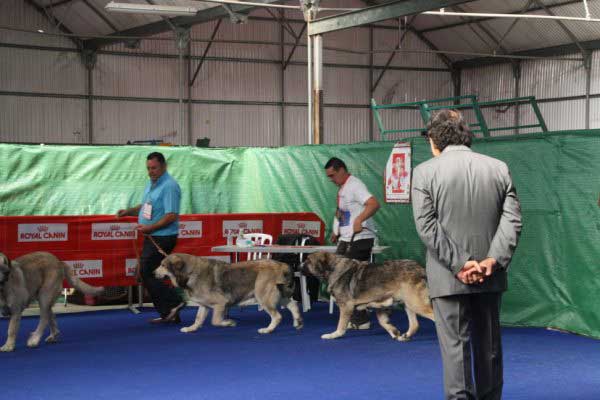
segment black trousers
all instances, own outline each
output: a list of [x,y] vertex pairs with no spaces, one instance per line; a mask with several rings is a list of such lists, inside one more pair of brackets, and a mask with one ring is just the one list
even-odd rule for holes
[[[154,275],[154,270],[158,268],[164,257],[158,250],[148,237],[145,237],[141,257],[141,273],[144,286],[148,291],[153,302],[154,306],[161,317],[166,317],[172,309],[178,305],[183,301],[174,288],[167,286],[163,280],[157,279]],[[177,240],[177,235],[170,236],[152,236],[155,242],[168,254],[172,251],[176,244]]]
[[[360,240],[356,240],[351,242],[339,241],[336,251],[337,254],[361,261],[370,261],[371,254],[374,243],[374,239],[362,239]],[[359,325],[371,321],[367,310],[357,311],[355,310],[352,315],[350,320],[352,324]]]
[[374,243],[374,239],[363,239],[361,240],[356,240],[352,242],[339,241],[336,251],[336,254],[342,255],[347,257],[361,261],[370,261],[371,254]]

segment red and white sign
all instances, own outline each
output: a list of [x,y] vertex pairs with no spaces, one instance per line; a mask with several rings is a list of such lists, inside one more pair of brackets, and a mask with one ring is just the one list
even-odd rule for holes
[[103,271],[102,260],[74,260],[72,261],[63,261],[68,265],[72,266],[75,276],[81,278],[103,278]]
[[132,223],[92,223],[91,240],[116,240],[137,239],[137,230],[135,230],[136,224]]
[[303,234],[310,235],[314,237],[319,237],[321,229],[320,230],[321,224],[319,221],[302,221],[286,220],[282,220],[282,234]]
[[263,232],[263,220],[242,220],[232,221],[224,220],[223,223],[223,237],[232,236],[237,236],[248,233],[259,233]]
[[202,238],[202,221],[179,221],[179,229],[178,238]]
[[[0,216],[0,244],[5,247],[0,249],[9,257],[13,259],[34,251],[48,251],[73,267],[76,275],[86,282],[95,286],[128,286],[135,285],[136,258],[143,249],[143,236],[135,231],[137,217],[116,218],[112,215],[96,215],[94,216]],[[229,262],[230,253],[213,253],[212,247],[227,243],[227,235],[236,236],[245,233],[267,233],[275,238],[283,232],[293,232],[304,233],[316,236],[322,243],[325,226],[315,213],[298,212],[294,213],[197,214],[180,215],[180,224],[179,239],[174,252],[186,253],[200,256],[211,256]],[[66,280],[63,285],[70,286]]]
[[136,275],[136,271],[138,260],[134,258],[127,258],[125,261],[125,275],[128,277],[135,277]]
[[410,143],[406,142],[397,142],[394,146],[388,160],[384,175],[385,199],[386,203],[410,203],[411,179],[411,150]]
[[46,224],[18,224],[18,242],[41,242],[64,241],[68,241],[68,224],[64,223],[50,223]]

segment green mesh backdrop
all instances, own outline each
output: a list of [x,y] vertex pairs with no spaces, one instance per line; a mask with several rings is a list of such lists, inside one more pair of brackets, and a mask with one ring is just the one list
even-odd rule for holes
[[[384,258],[413,258],[424,263],[424,249],[416,234],[410,205],[383,204],[383,173],[393,142],[376,142],[352,145],[329,145],[276,148],[243,148],[221,149],[181,147],[101,146],[35,146],[0,144],[0,215],[70,215],[113,214],[120,208],[137,204],[146,181],[145,158],[150,151],[162,151],[168,159],[169,170],[182,186],[182,213],[216,213],[313,211],[329,225],[333,217],[337,188],[325,177],[323,165],[332,156],[343,158],[351,172],[362,179],[383,205],[375,218],[379,230],[380,244],[392,246]],[[504,160],[509,164],[522,205],[524,224],[522,236],[510,270],[509,290],[504,297],[502,319],[505,325],[549,326],[600,338],[600,241],[600,209],[597,204],[600,185],[600,131],[570,131],[549,134],[477,140],[473,146],[474,150]],[[414,166],[430,158],[429,147],[422,138],[413,138],[412,145]]]

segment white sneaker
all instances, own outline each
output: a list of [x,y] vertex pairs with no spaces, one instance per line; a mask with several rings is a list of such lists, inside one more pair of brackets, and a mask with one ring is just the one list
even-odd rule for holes
[[352,322],[348,322],[347,327],[348,330],[366,330],[370,329],[370,320],[359,325],[356,325],[356,324]]

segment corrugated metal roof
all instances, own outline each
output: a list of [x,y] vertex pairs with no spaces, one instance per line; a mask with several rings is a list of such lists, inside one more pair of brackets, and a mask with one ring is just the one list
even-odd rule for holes
[[[508,53],[574,43],[572,39],[557,22],[546,20],[522,20],[506,35],[513,19],[504,19],[476,18],[474,23],[469,17],[443,17],[432,15],[419,15],[412,26],[422,32],[438,49],[459,53],[476,53],[472,54],[448,54],[452,61],[474,58],[480,53],[485,55],[495,51],[502,52],[498,40]],[[46,12],[76,34],[85,35],[107,35],[161,21],[162,17],[151,15],[111,13],[103,9],[110,0],[33,0],[37,4],[46,8]],[[251,21],[247,24],[222,26],[216,37],[238,40],[279,41],[279,28],[271,23],[256,29],[260,21]],[[456,11],[494,13],[520,13],[529,2],[525,0],[479,0],[446,9]],[[367,51],[369,47],[367,29],[361,28],[326,34],[325,47],[334,47],[352,42],[355,50]],[[582,1],[566,0],[544,0],[541,4],[557,15],[584,16],[584,9]],[[580,41],[600,39],[600,23],[564,22]],[[237,48],[233,45],[215,46],[212,52],[219,55],[242,54],[247,56],[260,51],[266,51],[276,56],[279,50],[275,47],[267,50],[265,46]],[[339,62],[354,64],[368,64],[368,55],[345,54],[326,51],[323,58],[327,62],[332,56]],[[201,13],[208,9],[223,7],[214,3],[186,0],[148,0],[157,4],[194,6],[202,9]],[[349,7],[362,8],[367,7],[366,2],[359,0],[322,0],[321,7]],[[397,57],[393,65],[410,65],[410,60],[440,63],[436,56],[422,55]],[[213,23],[209,23],[193,30],[193,37],[205,39],[211,35]],[[600,17],[600,2],[590,1],[589,6],[593,17]],[[535,0],[528,8],[536,10],[528,13],[545,15],[546,11]],[[271,13],[265,9],[255,8],[252,15],[271,18]],[[299,11],[289,10],[284,13],[289,18],[300,20],[304,17]],[[305,60],[305,49],[299,48],[294,55],[294,60]],[[395,18],[378,24],[395,26],[399,22]],[[376,55],[376,62],[387,59],[387,55]],[[118,0],[148,4],[144,0]],[[420,40],[415,40],[414,46],[424,48]],[[297,32],[301,27],[300,23],[292,23]],[[286,0],[291,5],[297,5],[298,1]],[[393,48],[396,43],[385,43],[388,47]],[[164,50],[173,54],[173,48],[169,47]],[[286,41],[292,41],[291,36],[286,33]],[[321,16],[329,15],[333,12],[322,12]],[[376,48],[378,43],[376,30],[375,36]]]
[[[558,21],[548,20],[521,20],[513,28],[503,41],[505,47],[512,52],[517,51],[548,47],[567,43],[571,43],[569,36],[559,25]],[[506,32],[507,24],[508,20],[501,26],[499,21],[490,21],[488,24],[500,32]],[[531,14],[546,15],[542,10]]]

